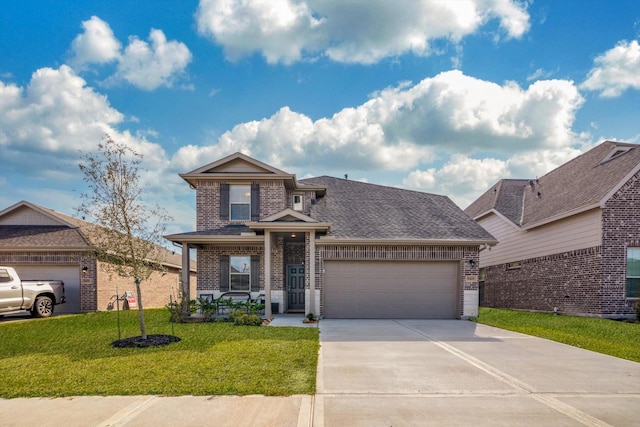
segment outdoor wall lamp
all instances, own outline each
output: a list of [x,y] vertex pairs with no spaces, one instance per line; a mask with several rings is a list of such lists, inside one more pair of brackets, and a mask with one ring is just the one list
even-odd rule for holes
[[291,237],[294,238],[296,237],[296,234],[295,233],[291,233]]
[[469,261],[468,261],[471,267],[473,267],[475,264],[475,260],[473,259],[469,259]]
[[88,268],[87,266],[83,266],[82,269],[82,275],[86,275],[87,274],[89,269]]

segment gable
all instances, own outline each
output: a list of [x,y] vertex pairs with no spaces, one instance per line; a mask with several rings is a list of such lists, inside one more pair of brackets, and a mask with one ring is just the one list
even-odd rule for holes
[[42,210],[36,208],[28,205],[25,201],[11,207],[0,213],[0,225],[19,225],[42,226],[69,226],[70,224],[60,220]]
[[238,152],[219,160],[201,167],[188,173],[187,175],[198,174],[262,174],[287,175],[287,173],[250,157]]
[[260,222],[301,222],[314,223],[319,221],[302,213],[289,208],[268,217],[262,219]]

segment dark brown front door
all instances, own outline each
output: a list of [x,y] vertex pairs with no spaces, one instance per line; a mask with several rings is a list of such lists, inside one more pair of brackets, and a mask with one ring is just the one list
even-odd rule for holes
[[287,268],[288,301],[288,309],[296,310],[305,308],[305,302],[304,265],[288,265]]

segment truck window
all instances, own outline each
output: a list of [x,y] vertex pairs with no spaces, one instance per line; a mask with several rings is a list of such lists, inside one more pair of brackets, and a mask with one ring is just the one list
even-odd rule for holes
[[0,283],[4,283],[13,281],[7,270],[5,269],[0,269]]

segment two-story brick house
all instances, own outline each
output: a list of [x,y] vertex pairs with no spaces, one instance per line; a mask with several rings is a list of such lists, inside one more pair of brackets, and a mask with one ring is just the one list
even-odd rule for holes
[[465,211],[500,241],[496,246],[480,253],[481,278],[483,293],[482,302],[485,306],[606,317],[633,317],[640,287],[640,145],[606,141],[539,178],[520,180],[505,179],[498,182],[469,206]]
[[495,239],[465,214],[447,197],[329,177],[310,178],[298,181],[295,176],[242,154],[236,153],[180,176],[196,191],[196,231],[166,236],[170,240],[183,246],[183,265],[190,262],[189,249],[197,249],[198,280],[197,293],[217,296],[230,291],[250,292],[253,298],[264,294],[267,316],[271,315],[272,302],[280,313],[296,311],[337,318],[456,318],[476,315],[478,292],[478,254],[480,245],[496,244]]

